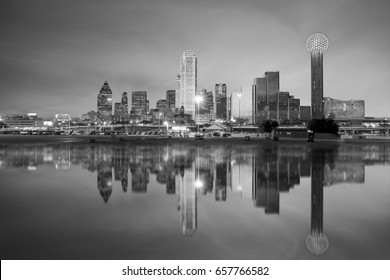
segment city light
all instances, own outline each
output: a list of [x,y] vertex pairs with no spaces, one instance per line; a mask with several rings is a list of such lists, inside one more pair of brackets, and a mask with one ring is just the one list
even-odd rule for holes
[[199,189],[203,187],[203,182],[199,179],[198,178],[195,182],[195,188]]

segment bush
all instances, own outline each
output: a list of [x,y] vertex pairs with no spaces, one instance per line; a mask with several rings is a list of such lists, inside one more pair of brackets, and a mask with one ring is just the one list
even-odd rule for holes
[[336,135],[338,134],[339,127],[337,123],[332,119],[328,119],[322,118],[324,119],[314,119],[309,121],[307,127],[307,128],[315,133],[328,133]]
[[264,120],[259,124],[260,132],[265,133],[272,133],[273,130],[279,126],[279,123],[277,121],[271,120]]

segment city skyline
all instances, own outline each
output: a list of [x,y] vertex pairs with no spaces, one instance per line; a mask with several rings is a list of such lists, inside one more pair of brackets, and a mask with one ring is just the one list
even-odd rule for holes
[[[387,16],[389,5],[387,1],[375,1],[369,5],[364,1],[300,1],[239,1],[212,1],[183,2],[179,1],[116,1],[110,3],[84,1],[80,3],[71,1],[65,4],[58,1],[26,3],[15,1],[6,2],[2,12],[0,34],[3,39],[0,45],[0,60],[2,64],[0,91],[0,112],[4,114],[36,112],[41,116],[46,117],[59,113],[68,113],[72,116],[80,116],[87,111],[95,109],[96,95],[103,81],[108,80],[113,94],[113,103],[119,102],[122,92],[147,91],[152,105],[164,97],[167,90],[175,89],[175,78],[179,71],[179,57],[183,50],[192,49],[198,56],[198,88],[213,89],[216,82],[227,83],[229,96],[267,71],[277,71],[281,72],[280,91],[286,91],[300,99],[302,105],[310,105],[310,60],[305,49],[305,39],[314,32],[323,32],[329,39],[331,47],[327,52],[324,67],[324,97],[345,100],[366,100],[366,116],[388,117],[390,105],[389,57],[390,39],[388,35],[389,20]],[[104,14],[108,19],[101,21]]]

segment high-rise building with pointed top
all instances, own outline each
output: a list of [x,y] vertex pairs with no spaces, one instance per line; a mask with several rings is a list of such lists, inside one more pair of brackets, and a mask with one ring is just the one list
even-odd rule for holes
[[102,123],[106,122],[107,123],[111,122],[112,118],[112,92],[107,81],[105,81],[98,95],[97,100],[97,118],[98,122]]
[[183,107],[184,105],[185,113],[192,115],[192,118],[195,119],[195,97],[197,86],[197,59],[195,53],[192,51],[184,51],[181,58],[180,69],[180,102]]

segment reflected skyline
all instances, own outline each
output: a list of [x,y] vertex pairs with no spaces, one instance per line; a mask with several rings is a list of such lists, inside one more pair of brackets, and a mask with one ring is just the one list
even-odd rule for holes
[[358,184],[364,183],[366,165],[389,165],[390,148],[385,145],[337,145],[321,153],[322,149],[318,146],[295,145],[251,145],[235,147],[227,145],[223,146],[203,146],[176,144],[162,146],[89,144],[65,144],[45,146],[29,144],[30,145],[0,145],[0,168],[18,168],[36,171],[40,166],[51,167],[57,170],[64,170],[78,166],[90,172],[97,172],[97,187],[104,201],[108,202],[112,188],[113,181],[119,181],[125,194],[130,187],[132,193],[147,193],[150,175],[154,175],[158,184],[165,185],[167,194],[180,194],[182,178],[189,173],[189,179],[196,188],[196,192],[203,196],[214,193],[215,201],[227,201],[229,193],[240,193],[241,197],[252,199],[255,207],[263,208],[266,214],[279,214],[279,193],[288,192],[300,183],[301,178],[313,177],[313,161],[318,165],[315,155],[324,159],[320,165],[323,175],[324,186],[331,186],[343,183]]
[[[39,172],[54,175],[58,173],[67,176],[77,171],[95,175],[90,178],[95,181],[95,186],[101,200],[92,199],[110,209],[115,206],[118,196],[131,196],[133,202],[154,200],[157,204],[159,199],[170,201],[165,210],[170,209],[175,212],[176,231],[183,236],[194,238],[206,230],[204,217],[198,215],[199,208],[203,212],[206,202],[214,204],[217,209],[226,209],[224,205],[233,206],[239,199],[241,207],[252,208],[257,216],[276,216],[280,219],[289,214],[283,204],[291,197],[298,198],[294,193],[299,192],[302,184],[310,185],[310,198],[304,200],[310,206],[307,220],[310,230],[302,235],[302,247],[315,256],[324,255],[329,249],[331,240],[335,239],[335,233],[328,235],[324,229],[324,208],[327,199],[324,195],[324,189],[345,185],[364,185],[366,178],[366,166],[389,165],[390,146],[381,144],[353,145],[332,144],[328,145],[313,145],[267,142],[262,144],[230,145],[208,145],[180,143],[158,145],[132,144],[79,143],[9,145],[4,144],[0,146],[0,171],[6,169],[16,169],[33,174]],[[146,205],[135,208],[143,211],[143,207],[151,207]],[[156,188],[161,190],[157,197]],[[298,209],[306,207],[301,203]]]

